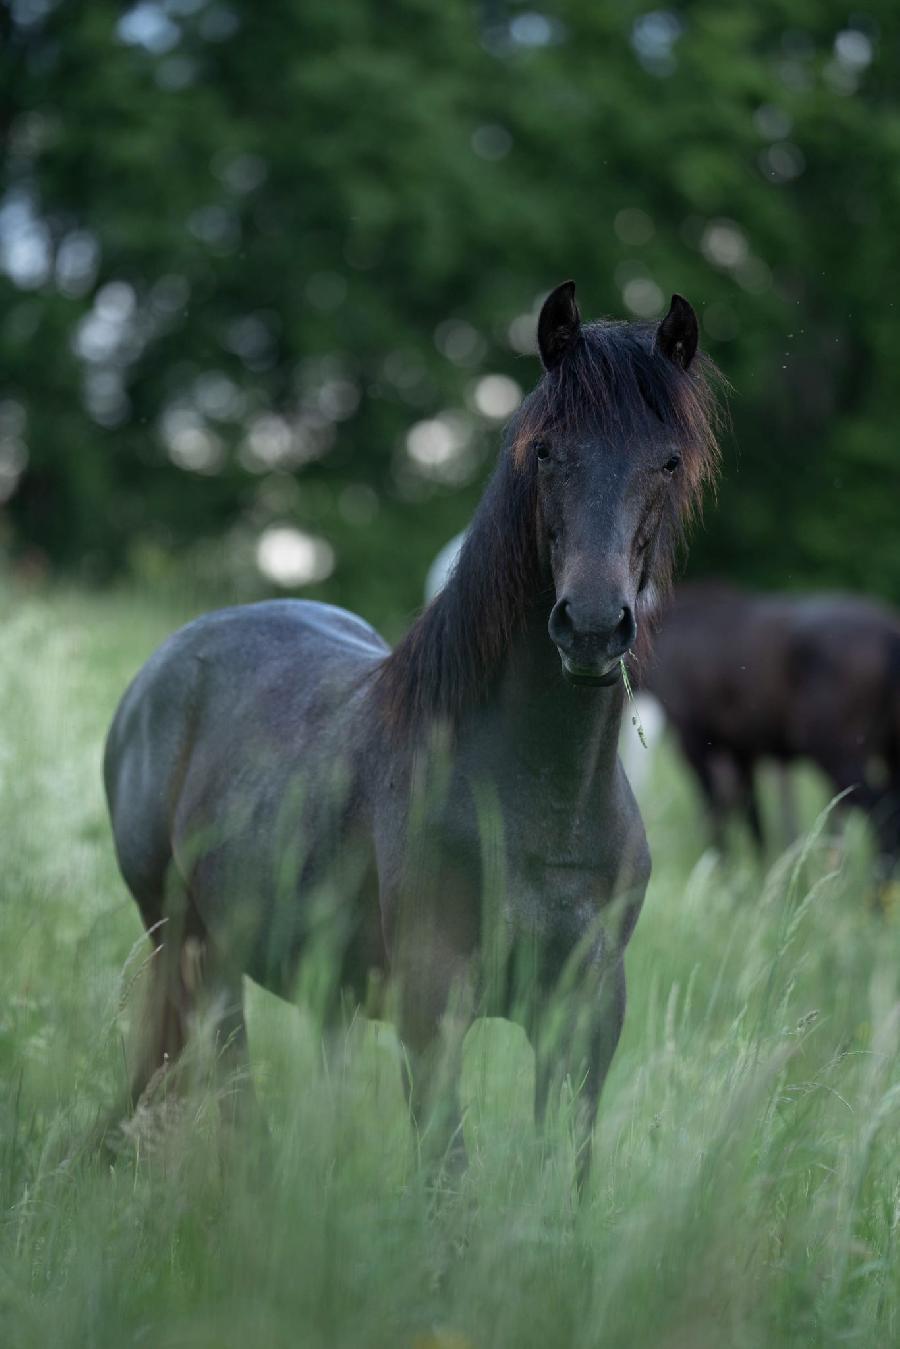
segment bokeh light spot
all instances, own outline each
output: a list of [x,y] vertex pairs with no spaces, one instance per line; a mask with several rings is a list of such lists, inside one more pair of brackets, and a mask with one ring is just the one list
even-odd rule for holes
[[471,144],[474,151],[479,157],[489,161],[498,161],[504,158],[511,150],[513,143],[513,139],[509,131],[503,126],[496,124],[488,124],[477,127],[471,138]]
[[726,219],[714,219],[705,227],[700,242],[700,247],[704,256],[709,262],[718,267],[728,269],[736,267],[745,261],[749,253],[749,246],[743,230],[733,221]]
[[652,219],[646,212],[638,208],[631,207],[620,210],[616,215],[613,223],[615,232],[622,242],[630,245],[639,246],[648,243],[653,236],[655,231]]
[[623,301],[629,310],[640,318],[652,318],[661,313],[665,297],[660,287],[650,277],[636,277],[626,282],[622,290]]
[[435,330],[434,339],[438,351],[450,361],[461,366],[469,366],[476,365],[486,352],[486,344],[480,334],[469,322],[459,319],[448,319],[439,324]]
[[472,398],[475,408],[484,416],[493,420],[502,420],[508,417],[520,404],[522,397],[522,389],[514,379],[502,374],[488,374],[478,380],[473,389]]
[[259,537],[256,549],[256,561],[261,574],[283,587],[301,586],[324,580],[333,572],[335,561],[334,550],[326,540],[309,534],[292,526],[279,525],[267,528]]

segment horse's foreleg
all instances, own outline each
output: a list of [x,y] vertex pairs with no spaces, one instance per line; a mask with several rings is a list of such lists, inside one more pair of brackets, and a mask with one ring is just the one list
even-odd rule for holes
[[439,832],[417,827],[416,846],[410,851],[400,883],[380,884],[379,902],[390,977],[389,1001],[408,1060],[406,1075],[410,1107],[423,1152],[433,1162],[440,1162],[450,1149],[458,1155],[463,1151],[460,1100],[462,1044],[473,1017],[478,986],[480,919],[476,897],[481,893],[477,868],[466,855],[456,859],[447,851],[434,853],[432,845]]
[[622,956],[600,972],[590,971],[588,981],[593,987],[586,988],[580,983],[569,989],[546,1008],[533,1036],[536,1060],[536,1115],[539,1126],[543,1125],[551,1095],[559,1092],[565,1081],[575,1094],[575,1139],[577,1154],[577,1177],[579,1189],[583,1188],[590,1169],[593,1130],[600,1095],[621,1035],[626,1005],[626,982]]
[[472,994],[466,962],[443,960],[437,965],[424,959],[415,969],[404,974],[400,991],[399,1012],[399,1030],[408,1060],[406,1075],[410,1109],[417,1128],[423,1152],[433,1159],[442,1161],[449,1153],[462,1154],[463,1148],[459,1094],[463,1041],[472,1019]]
[[436,1162],[463,1158],[465,1154],[462,1132],[459,1087],[461,1072],[461,1048],[465,1030],[451,1030],[446,1025],[436,1028],[432,1042],[425,1047],[413,1048],[405,1043],[406,1057],[405,1077],[411,1115],[414,1122],[422,1155],[428,1160]]

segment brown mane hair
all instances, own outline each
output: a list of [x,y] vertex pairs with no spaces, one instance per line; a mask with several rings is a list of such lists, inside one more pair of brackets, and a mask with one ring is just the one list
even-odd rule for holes
[[646,587],[658,595],[668,589],[678,544],[700,505],[704,486],[714,479],[717,468],[720,413],[715,389],[724,382],[711,359],[698,352],[688,371],[655,351],[656,325],[622,322],[586,323],[562,363],[544,375],[510,423],[497,466],[474,517],[449,580],[377,671],[376,697],[385,723],[394,731],[415,731],[431,720],[455,724],[465,709],[483,700],[531,606],[550,580],[542,572],[537,543],[537,465],[532,443],[550,430],[589,428],[600,438],[622,438],[646,426],[648,408],[670,432],[683,454],[677,496],[660,530]]

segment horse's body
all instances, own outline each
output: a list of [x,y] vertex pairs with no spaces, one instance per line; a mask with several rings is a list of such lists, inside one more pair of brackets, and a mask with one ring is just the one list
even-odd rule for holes
[[[541,980],[548,994],[580,941],[588,938],[595,961],[619,960],[648,881],[649,857],[639,814],[615,754],[622,688],[598,699],[588,690],[560,686],[558,660],[546,638],[546,614],[540,612],[494,702],[476,710],[459,732],[444,789],[423,793],[416,849],[408,845],[414,754],[385,752],[384,733],[373,704],[373,679],[389,651],[373,629],[345,611],[305,601],[277,601],[227,610],[200,619],[174,635],[142,671],[124,698],[109,738],[107,782],[121,868],[149,927],[163,919],[172,872],[183,881],[185,934],[204,946],[206,987],[238,1006],[242,972],[279,994],[288,994],[307,940],[331,924],[340,983],[363,1003],[370,970],[391,971],[404,892],[414,888],[414,930],[406,933],[416,958],[404,971],[403,1036],[412,1049],[424,1049],[432,1039],[454,983],[467,978],[482,935],[481,893],[485,861],[479,790],[491,792],[484,806],[503,824],[504,925],[512,938],[535,939],[543,956]],[[616,931],[605,935],[596,917],[616,896],[627,909],[616,914]]]
[[[420,1088],[427,1082],[427,1057],[452,1006],[512,1014],[511,952],[528,952],[530,1030],[540,1036],[539,1011],[566,971],[570,974],[568,1023],[556,1061],[538,1062],[542,1095],[554,1069],[584,1073],[591,1112],[621,1028],[625,996],[622,957],[647,885],[649,858],[642,823],[616,752],[623,698],[617,659],[635,638],[634,609],[649,581],[665,571],[671,538],[709,466],[692,462],[682,495],[670,481],[683,456],[713,454],[703,382],[686,374],[696,343],[696,320],[683,300],[658,331],[621,326],[621,369],[615,364],[614,329],[583,329],[568,287],[546,302],[541,345],[549,375],[522,410],[448,585],[393,653],[366,622],[337,608],[303,601],[278,601],[222,611],[187,625],[151,658],[124,697],[108,737],[105,777],[120,867],[160,950],[146,1048],[133,1073],[133,1096],[182,1048],[199,984],[217,1005],[225,1041],[242,1045],[241,976],[245,973],[279,993],[289,993],[304,949],[318,941],[336,959],[336,984],[363,1002],[370,971],[382,970],[397,988],[397,1013]],[[573,412],[570,395],[604,373],[634,405],[617,408],[619,429],[642,429],[645,443],[595,447],[603,407]],[[575,511],[545,534],[545,521],[563,510],[569,479],[589,472],[607,477],[597,541]],[[698,427],[678,416],[696,407]],[[542,438],[556,436],[553,461]]]
[[900,617],[885,606],[864,598],[846,595],[753,595],[719,584],[682,586],[659,620],[652,657],[641,683],[659,698],[675,728],[709,806],[718,836],[729,809],[742,813],[758,841],[763,837],[753,784],[754,768],[764,758],[783,765],[805,758],[820,767],[838,793],[850,789],[849,800],[869,813],[883,855],[890,860],[900,855]]

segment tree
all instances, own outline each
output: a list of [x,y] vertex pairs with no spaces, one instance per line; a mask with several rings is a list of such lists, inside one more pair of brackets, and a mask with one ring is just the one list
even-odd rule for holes
[[[894,461],[891,380],[897,177],[896,14],[881,0],[850,25],[840,4],[782,0],[726,7],[701,0],[667,11],[573,0],[550,15],[503,3],[435,6],[420,0],[323,6],[276,0],[262,11],[243,0],[144,0],[129,9],[100,0],[88,6],[19,0],[3,17],[0,122],[3,144],[0,474],[10,551],[101,577],[131,566],[146,575],[185,564],[242,595],[258,585],[251,551],[267,526],[291,525],[329,542],[337,564],[315,593],[359,607],[394,631],[418,602],[427,559],[468,517],[516,390],[536,379],[529,318],[540,295],[566,275],[576,276],[585,312],[654,317],[677,288],[696,303],[707,346],[733,382],[733,427],[720,499],[693,551],[693,565],[764,584],[852,584],[900,599],[900,551],[893,534]],[[329,570],[326,549],[300,554],[309,575]]]

